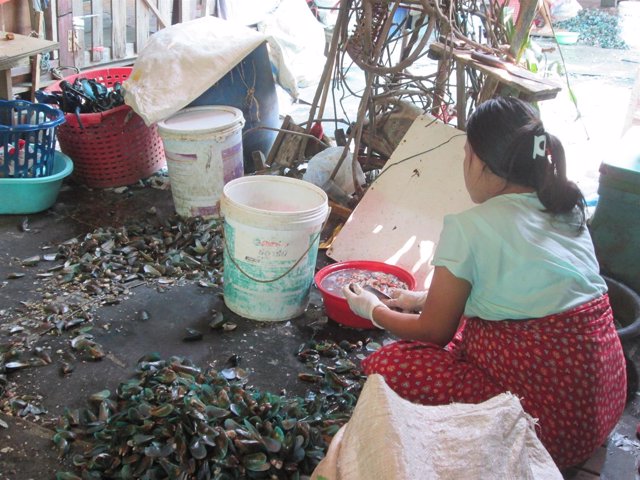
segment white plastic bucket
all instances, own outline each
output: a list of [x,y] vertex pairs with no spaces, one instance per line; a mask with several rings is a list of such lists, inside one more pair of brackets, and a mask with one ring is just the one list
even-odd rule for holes
[[221,213],[224,219],[224,301],[229,309],[246,318],[263,321],[279,321],[291,319],[303,313],[307,306],[315,269],[319,239],[323,224],[329,212],[327,195],[323,190],[306,181],[276,176],[252,176],[235,179],[224,186],[221,202]]
[[159,133],[163,141],[174,203],[177,213],[185,217],[194,216],[210,217],[219,215],[219,205],[223,187],[228,181],[244,176],[242,141],[243,115],[238,108],[227,106],[203,106],[184,109],[158,124]]

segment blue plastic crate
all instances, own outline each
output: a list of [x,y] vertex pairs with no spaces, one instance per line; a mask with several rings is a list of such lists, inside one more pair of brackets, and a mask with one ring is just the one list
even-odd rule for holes
[[56,128],[65,121],[64,113],[60,110],[47,105],[18,100],[6,101],[0,99],[0,178],[30,178],[45,177],[52,174],[53,168],[56,137]]

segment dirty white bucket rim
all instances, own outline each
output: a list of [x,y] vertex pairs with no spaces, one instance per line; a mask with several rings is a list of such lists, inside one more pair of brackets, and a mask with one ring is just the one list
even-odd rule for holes
[[[315,224],[320,219],[323,223],[328,213],[328,198],[326,192],[320,188],[307,181],[277,176],[254,176],[237,178],[224,185],[221,206],[223,215],[240,212],[244,215],[250,214],[255,220],[259,219],[270,223],[277,219],[275,223],[282,224],[288,222],[296,225],[296,229],[305,223]],[[307,201],[308,205],[302,205],[299,209],[276,210],[262,206],[254,206],[245,201],[239,201],[237,197],[242,194],[242,189],[251,188],[251,183],[270,183],[285,196],[288,188],[304,189],[306,194],[311,194]]]
[[188,134],[195,131],[199,135],[229,130],[243,127],[245,122],[242,111],[235,107],[223,105],[209,105],[207,106],[191,107],[183,109],[173,115],[162,121],[158,122],[158,127],[160,135],[181,133]]

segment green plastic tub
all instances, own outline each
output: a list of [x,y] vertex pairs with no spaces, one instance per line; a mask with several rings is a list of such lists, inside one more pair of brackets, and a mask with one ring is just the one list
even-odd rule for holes
[[576,44],[579,38],[579,32],[563,31],[555,32],[555,37],[558,44],[565,45],[572,45]]
[[623,282],[640,294],[640,144],[636,140],[640,134],[640,126],[630,130],[612,153],[612,159],[600,166],[599,199],[590,227],[596,253],[603,273]]
[[49,208],[54,204],[58,195],[63,179],[69,176],[73,170],[73,163],[68,156],[56,151],[51,175],[37,178],[0,178],[0,214],[28,214],[40,212]]

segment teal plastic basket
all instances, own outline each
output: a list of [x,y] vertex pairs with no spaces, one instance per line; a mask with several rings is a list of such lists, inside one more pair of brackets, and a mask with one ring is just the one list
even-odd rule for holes
[[63,112],[48,105],[19,100],[4,101],[0,99],[0,178],[28,178],[45,177],[52,174],[56,141],[56,127],[66,121]]
[[46,177],[32,178],[0,178],[0,214],[28,214],[40,212],[49,208],[56,202],[63,180],[73,172],[73,163],[68,156],[56,151],[54,155],[52,174]]

